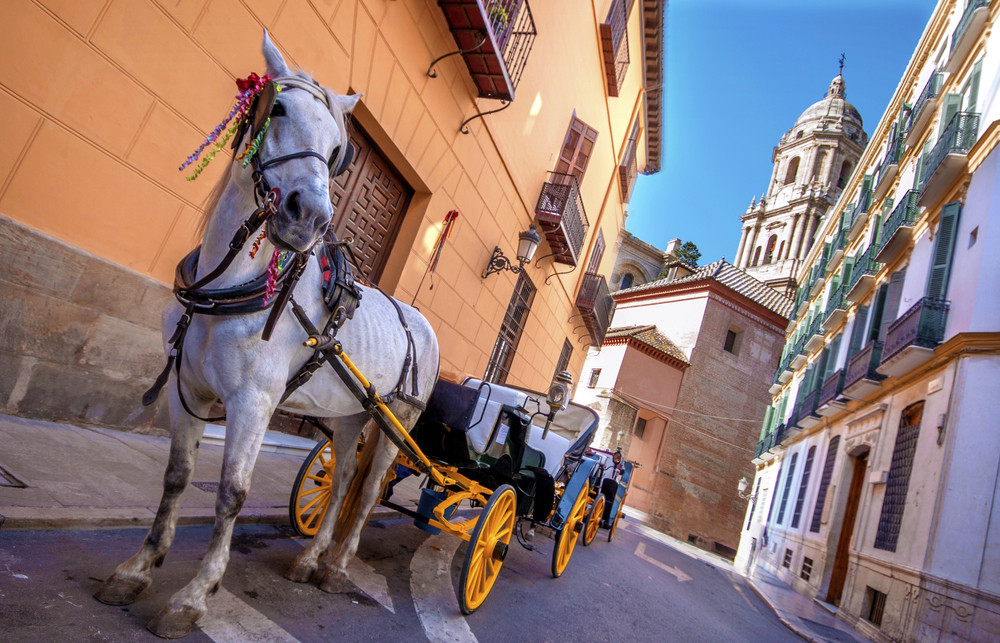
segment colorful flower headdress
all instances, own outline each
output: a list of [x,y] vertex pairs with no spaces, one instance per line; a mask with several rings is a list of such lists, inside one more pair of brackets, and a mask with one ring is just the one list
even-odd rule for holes
[[[247,129],[252,127],[253,136],[242,153],[237,158],[245,168],[258,151],[262,139],[268,128],[270,121],[270,112],[277,94],[282,90],[267,73],[262,77],[252,72],[248,78],[236,80],[240,93],[236,95],[236,103],[227,117],[217,126],[192,155],[179,167],[180,172],[198,160],[202,152],[210,145],[216,144],[186,180],[195,180],[198,176],[232,136],[238,133],[234,146],[234,150]],[[231,121],[232,126],[222,134]]]

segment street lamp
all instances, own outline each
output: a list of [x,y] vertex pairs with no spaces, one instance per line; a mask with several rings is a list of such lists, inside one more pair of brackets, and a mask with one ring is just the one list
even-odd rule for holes
[[752,502],[756,502],[757,494],[753,494],[747,495],[745,493],[749,485],[748,479],[744,476],[738,481],[738,493],[739,497],[745,500],[748,500]]
[[491,274],[497,273],[507,270],[519,275],[525,263],[530,263],[541,241],[536,224],[531,224],[528,230],[519,233],[518,247],[516,256],[519,264],[514,266],[497,245],[494,250],[489,263],[482,275],[483,280]]

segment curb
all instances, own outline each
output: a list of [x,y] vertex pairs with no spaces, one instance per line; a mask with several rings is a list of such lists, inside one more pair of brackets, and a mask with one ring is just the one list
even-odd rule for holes
[[[56,530],[92,530],[151,527],[155,513],[147,507],[119,508],[48,508],[7,506],[0,508],[0,527],[3,531]],[[236,519],[236,525],[256,524],[279,525],[289,525],[288,507],[254,507],[244,509]],[[214,508],[188,508],[181,510],[176,526],[190,526],[215,524]],[[397,511],[381,506],[376,506],[371,519],[382,519],[400,515]]]
[[829,643],[824,639],[816,638],[809,632],[801,627],[794,624],[789,621],[764,592],[760,590],[749,576],[743,576],[749,586],[763,603],[764,602],[782,624],[794,633],[809,643]]

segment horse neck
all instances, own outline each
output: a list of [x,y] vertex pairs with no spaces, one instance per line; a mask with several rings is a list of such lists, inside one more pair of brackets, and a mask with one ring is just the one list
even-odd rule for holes
[[[252,191],[241,189],[234,181],[230,180],[208,222],[202,240],[202,248],[197,273],[199,279],[213,270],[222,262],[229,251],[231,242],[236,231],[257,207]],[[224,274],[207,286],[212,289],[233,286],[245,283],[262,274],[266,270],[274,249],[273,245],[266,239],[261,241],[253,259],[249,257],[250,251],[258,235],[264,230],[261,226],[247,241]]]

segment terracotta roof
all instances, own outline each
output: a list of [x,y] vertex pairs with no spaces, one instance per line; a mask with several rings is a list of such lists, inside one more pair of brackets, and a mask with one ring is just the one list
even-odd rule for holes
[[604,344],[608,344],[609,340],[629,338],[641,343],[685,364],[689,363],[683,351],[657,329],[655,325],[634,325],[629,327],[612,328],[607,331]]
[[720,260],[699,268],[692,274],[675,280],[663,279],[650,282],[614,293],[615,298],[632,293],[670,286],[693,283],[711,279],[761,305],[784,318],[788,319],[792,313],[794,304],[792,300],[739,269],[724,260]]

